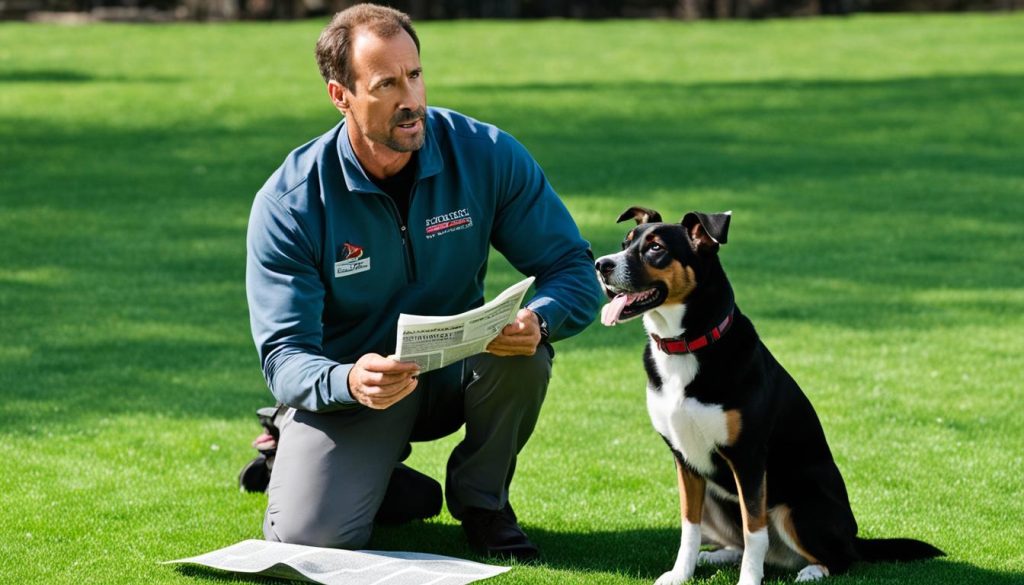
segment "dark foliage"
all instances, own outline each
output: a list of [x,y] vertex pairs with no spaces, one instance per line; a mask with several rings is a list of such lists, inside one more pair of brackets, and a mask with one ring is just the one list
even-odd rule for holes
[[[407,12],[416,20],[482,18],[565,18],[588,19],[627,18],[671,18],[688,20],[738,18],[754,19],[775,17],[850,14],[856,12],[918,12],[1015,10],[1024,5],[1024,0],[389,0],[379,1]],[[149,20],[291,19],[327,15],[354,4],[359,0],[10,0],[0,3],[0,19],[31,17],[42,12],[85,13],[98,20]]]

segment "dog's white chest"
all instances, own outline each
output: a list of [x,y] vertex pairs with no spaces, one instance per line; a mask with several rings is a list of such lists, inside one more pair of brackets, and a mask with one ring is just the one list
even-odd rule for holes
[[706,404],[685,395],[685,388],[697,374],[697,361],[692,355],[670,356],[655,353],[654,358],[662,379],[662,386],[658,389],[648,387],[647,396],[648,411],[654,427],[691,466],[703,475],[710,475],[715,471],[711,456],[717,447],[729,441],[729,428],[726,414],[720,405]]

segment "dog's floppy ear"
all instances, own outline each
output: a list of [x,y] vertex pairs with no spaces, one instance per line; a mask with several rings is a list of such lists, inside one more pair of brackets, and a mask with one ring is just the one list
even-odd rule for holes
[[630,208],[625,211],[617,218],[617,224],[630,219],[636,220],[637,225],[645,223],[654,223],[661,222],[662,218],[659,212],[651,209],[636,206]]
[[681,223],[689,232],[691,239],[698,251],[705,252],[716,252],[721,244],[727,243],[728,231],[731,219],[731,210],[720,213],[712,213],[690,212],[684,216]]

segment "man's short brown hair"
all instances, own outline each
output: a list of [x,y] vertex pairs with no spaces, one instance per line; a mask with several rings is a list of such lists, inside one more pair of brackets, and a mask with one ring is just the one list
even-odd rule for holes
[[371,4],[357,4],[336,14],[322,32],[316,45],[316,57],[320,72],[325,82],[336,81],[351,91],[355,92],[353,74],[350,64],[350,53],[351,39],[359,29],[365,28],[381,38],[388,39],[404,30],[412,37],[418,52],[420,48],[419,40],[408,15],[392,8]]

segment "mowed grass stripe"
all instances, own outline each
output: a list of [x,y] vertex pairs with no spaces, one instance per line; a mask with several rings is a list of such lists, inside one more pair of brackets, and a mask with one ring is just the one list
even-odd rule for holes
[[[673,219],[692,209],[735,211],[730,243],[721,251],[741,306],[817,407],[865,535],[922,537],[951,553],[946,560],[902,566],[856,566],[842,583],[1017,583],[1024,569],[1020,548],[1023,480],[1021,424],[1024,282],[1019,269],[1024,211],[1024,112],[1019,105],[1024,79],[1023,17],[1012,15],[888,16],[759,22],[427,22],[419,25],[430,102],[495,122],[518,137],[539,160],[599,255],[616,249],[625,229],[613,222],[623,208],[642,203]],[[205,583],[212,576],[155,564],[259,536],[265,497],[238,494],[234,475],[253,454],[254,409],[270,403],[249,336],[243,284],[245,224],[253,194],[288,151],[337,123],[311,55],[321,22],[261,24],[56,27],[0,24],[0,446],[8,464],[0,478],[0,583]],[[511,497],[525,525],[546,554],[540,567],[518,567],[494,583],[650,583],[672,564],[678,544],[678,511],[671,458],[646,419],[639,323],[609,329],[597,326],[559,345],[554,379],[537,432],[520,459]],[[457,523],[446,513],[426,524],[378,531],[371,547],[470,556]],[[409,463],[440,478],[455,438],[416,447]],[[492,292],[519,278],[496,254],[489,275]],[[710,584],[735,583],[739,571],[703,569],[696,580]],[[768,582],[787,582],[793,574],[769,570]]]

